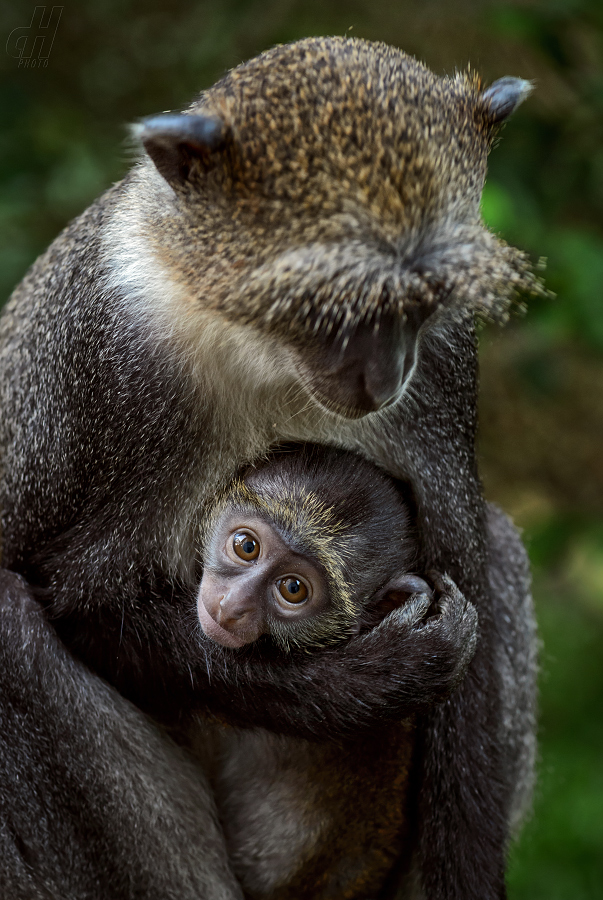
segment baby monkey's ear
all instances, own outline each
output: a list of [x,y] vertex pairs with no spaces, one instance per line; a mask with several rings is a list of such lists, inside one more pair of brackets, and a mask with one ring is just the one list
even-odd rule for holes
[[416,593],[426,594],[432,597],[433,593],[428,583],[423,579],[415,575],[406,574],[402,574],[393,577],[387,584],[382,591],[383,597],[387,596],[397,600],[397,605],[401,605],[404,602],[412,595]]
[[133,134],[142,143],[161,175],[174,187],[187,181],[194,161],[198,160],[202,167],[208,167],[211,163],[211,157],[225,145],[229,129],[219,116],[208,114],[173,114],[169,113],[146,118],[133,127]]
[[504,122],[529,95],[533,89],[533,84],[525,79],[510,77],[503,77],[495,82],[481,94],[481,100],[484,106],[487,117],[491,125],[498,125]]
[[381,616],[385,616],[395,609],[403,606],[410,597],[415,594],[426,595],[430,600],[434,598],[432,589],[426,581],[418,576],[407,574],[401,574],[393,577],[378,593],[374,608]]

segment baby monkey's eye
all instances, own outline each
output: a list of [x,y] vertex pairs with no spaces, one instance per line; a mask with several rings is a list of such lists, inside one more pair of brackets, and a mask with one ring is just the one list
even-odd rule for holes
[[303,603],[308,597],[308,588],[302,581],[294,576],[288,576],[277,581],[277,588],[281,596],[289,603]]
[[237,532],[233,537],[233,549],[236,555],[241,559],[245,561],[250,561],[254,560],[259,556],[260,550],[260,543],[255,537],[245,532]]

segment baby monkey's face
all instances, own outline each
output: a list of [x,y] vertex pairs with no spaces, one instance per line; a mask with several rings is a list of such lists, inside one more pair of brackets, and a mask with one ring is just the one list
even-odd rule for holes
[[203,630],[214,641],[226,647],[239,648],[272,631],[276,624],[294,627],[296,622],[321,613],[327,608],[329,600],[326,578],[318,564],[288,543],[269,522],[260,517],[228,508],[216,521],[206,546],[203,575],[198,596],[198,615]]

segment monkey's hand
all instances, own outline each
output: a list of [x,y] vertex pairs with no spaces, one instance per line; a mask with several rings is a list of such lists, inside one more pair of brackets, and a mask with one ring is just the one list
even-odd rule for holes
[[[431,571],[427,575],[434,588],[433,594],[422,592],[413,594],[404,605],[395,609],[377,626],[377,634],[372,637],[383,641],[398,655],[400,650],[398,641],[402,641],[409,654],[405,661],[405,669],[414,663],[417,678],[423,678],[417,689],[417,701],[420,692],[427,705],[444,700],[460,683],[475,652],[478,630],[478,615],[476,609],[464,596],[450,577]],[[409,682],[413,672],[408,672]]]
[[460,683],[475,652],[478,632],[478,616],[476,610],[447,575],[431,572],[427,575],[434,588],[434,594],[425,592],[413,594],[404,605],[395,609],[372,630],[349,643],[344,649],[348,660],[350,678],[356,680],[359,700],[370,705],[375,716],[390,720],[425,709],[446,699]]
[[357,738],[364,732],[421,712],[446,699],[462,680],[476,648],[478,628],[477,611],[448,576],[430,572],[434,593],[413,593],[403,606],[395,609],[372,629],[335,648],[271,660],[260,657],[238,661],[236,683],[233,687],[232,655],[227,679],[221,685],[219,670],[214,670],[212,692],[220,707],[235,724],[266,727],[271,730],[315,740]]

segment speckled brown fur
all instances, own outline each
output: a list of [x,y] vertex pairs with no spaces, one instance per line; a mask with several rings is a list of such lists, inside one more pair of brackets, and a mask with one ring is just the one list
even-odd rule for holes
[[277,329],[307,328],[309,311],[313,327],[353,326],[362,319],[419,304],[461,303],[500,318],[514,289],[537,289],[526,256],[486,231],[480,221],[479,200],[485,177],[486,160],[496,128],[488,118],[479,77],[471,73],[441,79],[411,58],[386,45],[336,38],[309,40],[273,49],[229,73],[188,109],[191,114],[218,115],[226,125],[226,145],[216,153],[192,159],[189,177],[183,187],[183,202],[165,207],[164,196],[147,191],[149,178],[158,178],[147,166],[139,173],[145,195],[133,188],[141,214],[154,225],[145,231],[161,260],[186,293],[190,307],[217,308],[234,320]]

